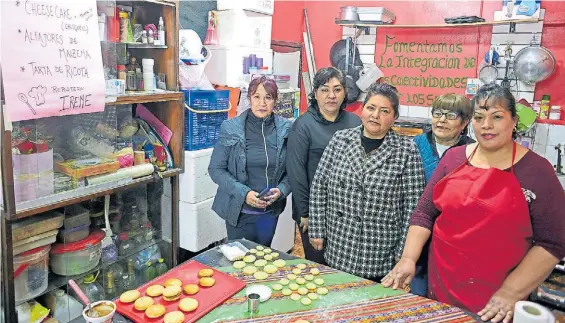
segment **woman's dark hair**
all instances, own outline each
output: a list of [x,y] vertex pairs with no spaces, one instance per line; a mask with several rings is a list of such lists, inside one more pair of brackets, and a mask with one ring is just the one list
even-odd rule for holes
[[[512,117],[517,117],[516,102],[514,97],[511,92],[507,89],[497,84],[492,83],[481,86],[473,99],[474,110],[480,109],[489,110],[488,102],[496,102],[499,100],[503,100],[505,103],[507,108],[511,113]],[[479,106],[480,102],[484,100],[485,106]]]
[[314,79],[312,86],[312,90],[309,96],[309,105],[314,107],[318,106],[316,98],[316,93],[318,89],[329,81],[333,78],[336,78],[340,83],[342,85],[345,92],[345,96],[340,109],[344,109],[347,104],[347,98],[346,77],[344,73],[340,70],[334,67],[328,67],[319,69],[317,73],[315,74]]
[[374,83],[367,89],[367,93],[363,105],[366,105],[369,100],[374,96],[379,95],[386,97],[391,103],[393,107],[394,111],[395,118],[398,118],[399,114],[399,100],[397,88],[393,86],[385,83]]
[[256,93],[258,86],[262,84],[265,89],[266,92],[276,101],[278,97],[278,87],[276,83],[273,79],[268,78],[264,76],[261,76],[261,77],[254,79],[249,83],[248,90],[248,97],[250,98]]
[[[506,104],[506,108],[510,111],[511,115],[513,118],[517,117],[516,101],[514,97],[511,92],[507,89],[497,84],[492,83],[481,86],[473,99],[473,105],[475,110],[479,109],[488,110],[488,102],[497,102],[501,99]],[[515,130],[513,133],[513,139],[516,139],[517,135]],[[484,105],[480,106],[481,101],[484,101]]]

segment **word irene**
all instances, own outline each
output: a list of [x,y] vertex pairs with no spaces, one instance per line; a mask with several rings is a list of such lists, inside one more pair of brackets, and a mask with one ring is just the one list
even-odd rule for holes
[[90,100],[91,94],[82,94],[80,95],[69,95],[61,96],[60,98],[62,101],[62,108],[60,111],[79,109],[83,109],[91,106],[91,102]]
[[43,3],[38,3],[30,1],[25,1],[25,10],[27,14],[37,16],[44,16],[50,18],[64,19],[68,20],[72,20],[71,14],[69,9],[56,5],[49,4]]

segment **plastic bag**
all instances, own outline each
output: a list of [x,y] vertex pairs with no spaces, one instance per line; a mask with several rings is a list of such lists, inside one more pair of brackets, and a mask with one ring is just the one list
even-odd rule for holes
[[209,62],[212,55],[210,51],[206,49],[206,54],[205,59],[202,63],[195,65],[186,65],[183,61],[179,61],[179,80],[180,88],[184,90],[190,89],[197,88],[204,90],[214,90],[213,86],[208,79],[205,74],[205,67]]
[[135,256],[134,263],[134,268],[139,271],[141,271],[149,261],[156,263],[161,256],[160,249],[159,251],[158,245],[153,245],[141,251]]
[[219,248],[222,253],[229,261],[233,261],[242,259],[249,250],[239,242],[233,242],[231,243],[227,243],[223,245],[222,244]]

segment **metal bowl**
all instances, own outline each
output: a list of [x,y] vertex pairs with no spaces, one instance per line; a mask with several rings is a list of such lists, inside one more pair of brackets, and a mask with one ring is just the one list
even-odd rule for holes
[[513,64],[513,70],[516,77],[521,81],[527,84],[532,85],[546,79],[554,72],[556,65],[555,57],[553,55],[548,49],[540,46],[531,46],[521,49],[515,56]]

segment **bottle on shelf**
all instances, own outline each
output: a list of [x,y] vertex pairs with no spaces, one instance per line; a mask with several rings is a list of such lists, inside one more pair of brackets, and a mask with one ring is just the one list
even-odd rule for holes
[[542,98],[540,108],[539,118],[542,119],[547,119],[549,118],[550,108],[550,95],[543,95]]
[[148,261],[144,269],[144,282],[148,282],[152,280],[157,277],[157,274],[156,269],[151,261]]
[[143,226],[144,238],[144,242],[147,244],[152,242],[153,240],[153,234],[154,234],[152,226],[150,222],[148,221],[146,222],[145,222]]
[[165,32],[163,18],[161,17],[159,18],[158,31],[158,44],[162,46],[164,46],[166,45],[165,36]]
[[94,274],[90,274],[85,276],[79,286],[91,302],[101,301],[105,299],[104,288],[96,281],[98,274],[95,276]]
[[108,299],[112,299],[116,298],[118,293],[117,292],[115,285],[114,274],[111,270],[107,274],[106,284],[105,293],[105,297]]
[[164,259],[163,258],[159,258],[158,260],[158,264],[156,266],[156,275],[159,276],[163,275],[164,274],[168,271],[168,266],[164,263]]
[[124,256],[130,253],[131,246],[128,233],[126,232],[124,232],[119,234],[120,243],[119,244],[119,248],[118,252],[119,256]]
[[136,286],[138,282],[138,281],[134,266],[134,260],[130,258],[129,260],[128,258],[128,274],[130,282],[133,286]]

